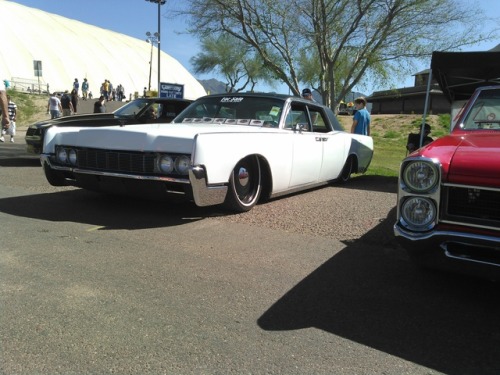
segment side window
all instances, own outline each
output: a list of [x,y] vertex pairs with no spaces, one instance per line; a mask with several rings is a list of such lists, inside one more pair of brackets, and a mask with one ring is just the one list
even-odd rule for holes
[[330,125],[334,128],[330,130],[339,131],[345,131],[345,130],[338,120],[333,112],[330,108],[326,108],[326,113],[327,117],[330,121]]
[[312,131],[314,132],[323,133],[327,133],[331,131],[328,120],[327,120],[325,115],[323,111],[319,108],[309,108],[310,117],[312,122]]
[[307,110],[306,106],[301,104],[292,104],[291,108],[286,118],[285,123],[285,129],[297,129],[298,126],[304,131],[309,131],[310,127]]

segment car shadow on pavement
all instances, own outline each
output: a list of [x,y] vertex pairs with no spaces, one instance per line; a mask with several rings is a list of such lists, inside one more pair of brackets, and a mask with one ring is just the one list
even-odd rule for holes
[[283,296],[258,319],[258,324],[262,329],[270,331],[293,330],[314,327],[418,364],[448,374],[500,374],[500,334],[498,327],[500,312],[499,292],[500,285],[489,281],[435,271],[425,271],[412,265],[403,249],[396,244],[392,235],[392,226],[395,221],[395,208],[385,220],[358,240],[348,243],[347,247],[323,264]]
[[40,166],[41,168],[40,160],[39,158],[33,157],[27,157],[25,158],[21,158],[1,159],[0,162],[0,167],[33,167]]
[[0,144],[0,167],[27,167],[39,166],[41,167],[39,155],[28,154],[25,150],[27,146],[23,143],[18,143],[12,144],[8,141],[4,144]]
[[99,226],[103,229],[126,229],[130,230],[180,225],[190,222],[203,219],[209,212],[188,202],[177,203],[173,202],[159,202],[126,197],[101,194],[78,189],[53,193],[37,194],[0,199],[0,211],[11,215],[27,217],[49,221],[60,222],[67,221]]
[[337,185],[348,189],[364,190],[391,193],[397,193],[398,177],[393,177],[374,175],[360,175],[352,178],[346,183]]

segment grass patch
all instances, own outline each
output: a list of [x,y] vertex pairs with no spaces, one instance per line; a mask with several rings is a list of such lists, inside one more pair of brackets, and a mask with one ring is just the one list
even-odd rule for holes
[[[396,114],[394,115],[372,115],[371,128],[371,133],[374,143],[374,155],[366,174],[390,177],[398,177],[399,169],[402,160],[406,157],[406,146],[407,138],[409,133],[418,133],[422,124],[422,115],[406,115]],[[450,122],[450,114],[442,115],[428,115],[425,121],[430,124],[432,129],[431,137],[436,139],[445,135],[449,134]],[[346,130],[350,129],[352,122],[352,116],[338,116],[338,118]]]
[[[383,136],[383,138],[390,139],[396,139],[400,137],[400,133],[397,132],[393,130],[388,130]],[[372,136],[373,138],[373,135]]]
[[35,121],[34,120],[41,112],[46,113],[46,105],[48,97],[44,95],[32,94],[17,91],[13,89],[8,89],[7,93],[11,98],[12,101],[16,103],[17,107],[17,117],[16,122],[18,126],[21,124],[25,125]]

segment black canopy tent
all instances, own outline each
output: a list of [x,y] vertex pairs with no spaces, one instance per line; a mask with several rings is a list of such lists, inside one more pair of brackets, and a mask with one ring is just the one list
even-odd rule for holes
[[476,52],[446,52],[434,51],[432,55],[431,66],[429,74],[424,114],[421,129],[420,146],[422,145],[424,134],[424,129],[430,90],[430,83],[433,77],[438,83],[445,96],[450,103],[459,100],[466,100],[470,98],[477,87],[495,85],[500,85],[500,44],[488,51]]
[[488,51],[478,52],[444,52],[436,51],[432,53],[431,68],[432,74],[438,83],[448,101],[452,102],[458,100],[468,100],[477,87],[491,85],[500,85],[500,44],[498,46]]

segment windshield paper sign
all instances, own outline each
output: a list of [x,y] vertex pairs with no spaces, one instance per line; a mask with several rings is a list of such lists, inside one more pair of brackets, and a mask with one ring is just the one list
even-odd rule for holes
[[184,98],[184,85],[165,83],[162,82],[160,88],[160,98],[176,98],[180,99]]
[[225,97],[221,99],[221,103],[239,103],[243,101],[243,98],[241,97]]

